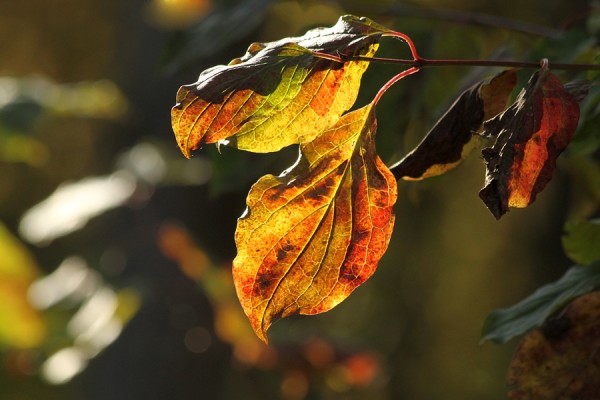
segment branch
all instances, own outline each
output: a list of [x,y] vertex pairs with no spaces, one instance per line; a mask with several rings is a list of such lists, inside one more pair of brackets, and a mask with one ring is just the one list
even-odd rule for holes
[[383,17],[404,17],[443,21],[457,24],[481,26],[509,30],[526,34],[556,39],[561,39],[564,35],[564,31],[539,25],[484,13],[440,8],[432,8],[421,6],[402,4],[395,4],[389,7],[378,7],[372,4],[362,7],[356,2],[352,2],[347,6],[360,13],[373,14],[377,14]]
[[[430,67],[453,66],[471,66],[494,67],[525,68],[532,68],[536,69],[541,67],[540,62],[524,62],[514,61],[492,60],[433,60],[421,58],[413,60],[373,57],[353,56],[345,59],[344,61],[354,60],[403,65],[419,68]],[[556,70],[573,70],[577,71],[596,70],[600,70],[600,64],[581,64],[559,63],[552,63],[548,62],[548,68]]]

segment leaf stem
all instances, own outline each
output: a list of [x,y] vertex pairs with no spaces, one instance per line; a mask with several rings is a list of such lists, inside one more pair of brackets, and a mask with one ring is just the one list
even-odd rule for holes
[[408,45],[410,50],[413,57],[413,61],[417,61],[417,60],[421,59],[417,52],[415,44],[409,36],[403,33],[394,31],[394,32],[385,33],[381,36],[386,36],[395,37],[400,39],[404,41]]
[[377,104],[383,94],[394,84],[398,81],[407,76],[415,73],[419,71],[419,67],[414,66],[410,68],[401,72],[393,77],[387,82],[382,86],[375,96],[372,103],[375,105]]
[[[433,60],[421,58],[414,60],[373,57],[357,56],[349,57],[350,60],[357,60],[392,64],[405,65],[418,68],[430,67],[453,66],[471,66],[494,67],[527,68],[541,68],[541,62],[524,62],[514,61],[492,60]],[[580,64],[558,63],[547,62],[548,68],[556,70],[574,70],[578,71],[593,70],[600,70],[600,64]]]

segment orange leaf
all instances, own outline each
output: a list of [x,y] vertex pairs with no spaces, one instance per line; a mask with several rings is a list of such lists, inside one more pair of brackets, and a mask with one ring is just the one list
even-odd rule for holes
[[277,177],[269,175],[262,178],[252,187],[247,200],[248,209],[239,220],[236,235],[238,254],[234,261],[233,273],[238,297],[256,333],[262,340],[267,341],[266,332],[273,321],[295,314],[318,314],[333,308],[373,274],[380,259],[387,248],[393,227],[394,217],[392,207],[397,197],[396,180],[376,154],[374,140],[376,121],[371,104],[345,115],[336,124],[313,141],[301,146],[301,154],[296,164],[289,170]]
[[282,39],[277,42],[252,44],[244,56],[234,60],[227,66],[216,66],[201,73],[196,83],[183,86],[178,91],[176,104],[172,110],[172,124],[178,144],[184,155],[189,158],[190,152],[207,143],[226,143],[241,149],[256,152],[273,152],[289,145],[308,142],[335,123],[343,113],[352,107],[358,93],[361,76],[368,66],[368,61],[357,61],[339,62],[339,57],[350,57],[354,55],[373,56],[377,49],[377,42],[384,33],[391,31],[366,18],[343,16],[332,28],[320,28],[312,30],[300,37]]
[[600,399],[600,319],[600,292],[593,292],[576,299],[557,315],[549,318],[541,328],[530,333],[521,341],[509,368],[507,383],[514,388],[509,394],[511,399],[518,400],[591,399]]
[[503,113],[484,124],[485,135],[498,138],[493,146],[482,151],[487,169],[485,184],[479,195],[496,218],[500,218],[511,207],[525,208],[534,201],[537,195],[551,179],[556,165],[556,159],[569,143],[577,127],[579,116],[579,106],[575,97],[566,91],[556,76],[546,69],[541,69],[533,75],[526,88],[522,90],[514,104]]

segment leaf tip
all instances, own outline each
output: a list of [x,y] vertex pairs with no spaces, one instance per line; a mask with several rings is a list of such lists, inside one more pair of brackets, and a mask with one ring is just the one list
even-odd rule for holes
[[186,107],[185,100],[189,90],[183,86],[181,86],[177,94],[176,103],[171,109],[171,123],[173,131],[175,135],[178,146],[185,157],[189,159],[191,158],[191,153],[188,144],[189,132],[186,132],[186,127],[184,115],[185,109]]

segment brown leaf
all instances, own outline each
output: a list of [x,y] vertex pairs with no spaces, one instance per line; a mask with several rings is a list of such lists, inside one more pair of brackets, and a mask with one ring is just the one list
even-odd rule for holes
[[301,155],[294,167],[278,177],[270,175],[261,178],[253,187],[248,196],[246,213],[239,219],[236,235],[238,254],[234,261],[233,273],[238,297],[257,335],[266,342],[266,331],[274,321],[295,314],[317,314],[333,308],[373,274],[388,245],[393,226],[394,218],[392,207],[397,195],[395,178],[376,154],[374,140],[376,120],[370,105],[343,116],[337,124],[314,140],[301,146]]
[[366,18],[348,16],[341,17],[334,27],[311,30],[301,37],[287,38],[272,43],[253,43],[243,57],[234,60],[227,66],[216,66],[201,73],[196,83],[183,86],[178,91],[176,104],[172,110],[172,125],[179,146],[185,156],[189,158],[190,152],[207,143],[227,143],[240,149],[256,152],[273,152],[290,145],[307,142],[332,125],[353,105],[359,90],[361,76],[368,66],[369,61],[350,61],[343,63],[317,55],[315,52],[335,57],[349,57],[354,55],[373,56],[378,46],[377,42],[384,33],[391,31]]
[[508,395],[514,400],[593,400],[600,399],[600,292],[593,292],[576,299],[557,315],[548,319],[542,327],[526,335],[519,345],[509,368],[507,383],[513,388]]
[[509,96],[516,83],[516,77],[515,70],[507,70],[489,79],[479,82],[463,92],[448,110],[428,133],[417,147],[391,168],[397,179],[412,180],[418,180],[442,174],[456,167],[477,145],[482,139],[476,134],[484,121],[493,117],[505,109]]
[[576,129],[579,117],[579,106],[574,96],[567,92],[558,78],[545,68],[533,74],[526,88],[522,90],[514,104],[503,113],[484,124],[485,135],[498,138],[493,146],[482,151],[487,170],[484,188],[480,191],[479,195],[495,217],[500,218],[511,207],[526,207],[534,201],[537,195],[551,179],[556,165],[556,159],[569,143]]

